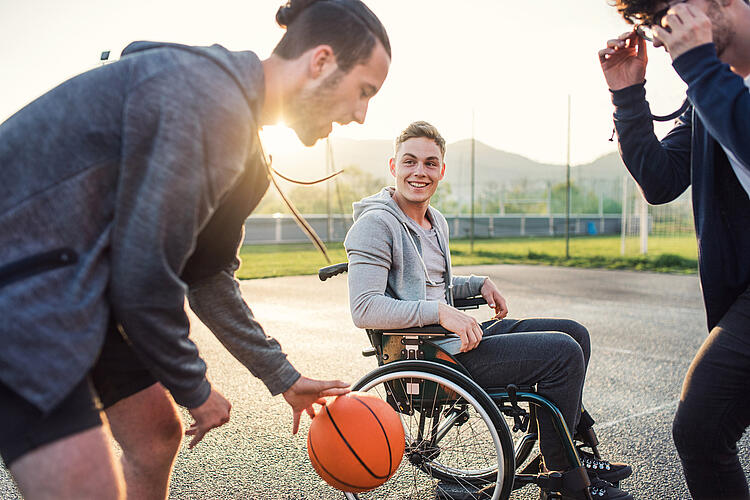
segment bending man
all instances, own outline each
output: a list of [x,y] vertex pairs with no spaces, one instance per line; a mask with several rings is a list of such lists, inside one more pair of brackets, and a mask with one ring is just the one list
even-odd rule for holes
[[[302,413],[323,396],[347,391],[341,381],[318,381],[299,376],[275,341],[265,334],[242,299],[234,274],[244,220],[263,196],[269,183],[257,134],[258,127],[284,119],[307,146],[330,133],[332,123],[364,122],[369,99],[380,89],[390,65],[390,47],[385,30],[373,13],[359,0],[292,0],[278,11],[277,22],[288,29],[270,57],[262,61],[252,52],[231,52],[219,46],[190,47],[171,44],[135,43],[126,48],[120,61],[80,75],[51,90],[0,125],[0,160],[5,178],[0,186],[0,408],[0,452],[25,498],[123,498],[139,498],[166,498],[172,464],[181,440],[182,428],[174,403],[187,407],[195,420],[189,431],[194,446],[207,431],[228,421],[230,404],[205,378],[206,367],[190,338],[184,303],[186,294],[194,311],[241,362],[262,379],[272,394],[282,394],[292,407],[295,433]],[[109,429],[123,448],[122,464],[115,463]],[[106,408],[108,425],[101,417],[99,397]]]

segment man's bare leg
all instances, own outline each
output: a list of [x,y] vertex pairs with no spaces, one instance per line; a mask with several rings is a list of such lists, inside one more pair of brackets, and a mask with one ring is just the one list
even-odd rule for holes
[[182,425],[176,406],[162,385],[157,383],[135,394],[116,403],[106,410],[112,433],[122,448],[123,454],[121,461],[127,488],[127,498],[135,500],[166,499],[168,492],[172,467],[180,445],[183,433]]
[[19,458],[11,465],[10,470],[24,498],[28,500],[121,500],[125,498],[125,486],[121,469],[114,455],[111,444],[111,436],[105,427],[96,427],[47,444],[31,451]]

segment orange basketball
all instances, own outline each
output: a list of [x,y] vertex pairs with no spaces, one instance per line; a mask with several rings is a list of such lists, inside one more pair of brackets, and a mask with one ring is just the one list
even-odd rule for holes
[[400,418],[387,402],[363,392],[353,392],[338,397],[331,403],[321,408],[311,423],[307,441],[309,457],[316,472],[330,485],[340,490],[355,493],[371,490],[386,482],[397,469],[403,456],[405,444],[404,432]]

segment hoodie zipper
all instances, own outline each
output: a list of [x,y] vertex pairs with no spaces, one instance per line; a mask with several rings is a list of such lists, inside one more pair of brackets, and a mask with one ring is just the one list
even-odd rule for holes
[[78,256],[75,251],[69,248],[60,248],[54,250],[30,256],[0,267],[0,288],[26,278],[48,271],[72,265],[78,261]]

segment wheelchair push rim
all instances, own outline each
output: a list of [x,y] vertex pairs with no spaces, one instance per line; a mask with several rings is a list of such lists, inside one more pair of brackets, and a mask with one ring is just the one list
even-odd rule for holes
[[438,363],[426,361],[403,361],[381,366],[354,385],[353,390],[368,392],[388,401],[397,411],[401,419],[406,439],[406,450],[401,464],[393,477],[383,485],[370,492],[355,494],[347,493],[346,497],[352,499],[385,498],[401,498],[418,499],[451,498],[458,490],[463,498],[490,499],[506,499],[510,494],[514,476],[513,445],[507,425],[489,396],[475,383],[457,371]]

